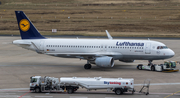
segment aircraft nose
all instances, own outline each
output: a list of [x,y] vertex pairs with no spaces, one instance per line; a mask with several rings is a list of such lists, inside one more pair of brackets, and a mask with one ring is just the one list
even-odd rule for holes
[[169,54],[172,58],[175,54],[175,52],[174,51],[170,49]]

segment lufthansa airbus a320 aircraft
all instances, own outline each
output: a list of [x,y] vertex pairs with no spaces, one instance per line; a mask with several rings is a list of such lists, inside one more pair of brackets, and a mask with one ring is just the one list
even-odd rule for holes
[[35,51],[40,54],[44,54],[58,57],[71,58],[77,58],[87,60],[87,64],[83,65],[85,69],[89,69],[91,68],[91,64],[94,64],[100,67],[113,67],[114,65],[114,60],[118,60],[124,62],[132,62],[135,60],[147,60],[151,63],[154,60],[160,60],[167,59],[172,57],[176,54],[164,44],[160,42],[148,40],[114,40],[106,30],[109,39],[56,39],[48,39],[42,36],[27,17],[24,13],[23,11],[15,11],[15,12],[17,19],[18,25],[22,39],[13,41],[13,44],[17,45],[23,48]]

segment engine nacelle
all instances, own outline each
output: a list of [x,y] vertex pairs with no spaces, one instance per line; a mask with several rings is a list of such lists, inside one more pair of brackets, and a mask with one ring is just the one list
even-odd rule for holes
[[108,56],[104,57],[97,57],[94,62],[90,62],[93,63],[100,67],[113,67],[114,65],[114,61],[113,57],[109,57]]
[[126,59],[122,60],[118,60],[122,62],[131,63],[135,61],[133,60],[131,60]]

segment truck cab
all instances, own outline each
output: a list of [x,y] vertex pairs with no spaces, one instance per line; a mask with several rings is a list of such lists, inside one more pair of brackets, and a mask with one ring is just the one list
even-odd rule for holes
[[171,69],[172,68],[176,68],[176,62],[172,61],[165,61],[164,64],[166,67],[167,68]]
[[30,77],[30,91],[41,92],[40,87],[40,80],[41,76],[32,76],[34,77]]

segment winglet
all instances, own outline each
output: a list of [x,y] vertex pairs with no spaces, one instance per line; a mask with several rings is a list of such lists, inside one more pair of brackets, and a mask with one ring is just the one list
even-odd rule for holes
[[112,37],[107,30],[105,30],[107,35],[110,40],[114,39]]

